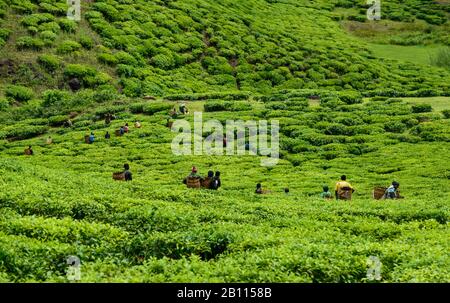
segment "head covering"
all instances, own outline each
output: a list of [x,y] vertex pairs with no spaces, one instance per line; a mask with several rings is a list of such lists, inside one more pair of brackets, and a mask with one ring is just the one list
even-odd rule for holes
[[323,186],[323,191],[326,192],[330,191],[329,190],[329,187],[326,185]]
[[210,170],[209,172],[208,170],[208,177],[211,178],[214,176],[214,172]]

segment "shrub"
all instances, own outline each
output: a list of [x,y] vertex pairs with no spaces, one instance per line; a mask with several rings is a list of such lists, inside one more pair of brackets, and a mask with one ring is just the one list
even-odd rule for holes
[[60,67],[61,63],[60,59],[58,57],[48,54],[43,54],[38,57],[37,62],[47,70],[52,72],[53,71],[54,71]]
[[0,39],[4,40],[6,41],[9,37],[11,33],[11,31],[6,29],[0,28]]
[[13,138],[17,140],[22,140],[31,138],[42,134],[46,132],[48,128],[47,126],[34,126],[24,125],[19,127],[15,127],[7,132],[6,135],[7,138]]
[[86,49],[92,49],[94,45],[94,40],[90,37],[86,35],[82,35],[79,39],[79,43]]
[[391,121],[384,124],[384,129],[389,132],[397,133],[401,133],[405,131],[406,129],[406,127],[402,122],[398,121]]
[[67,116],[63,115],[56,115],[58,116],[53,116],[48,119],[49,124],[52,126],[56,127],[61,126],[68,120]]
[[213,102],[208,102],[204,104],[204,108],[205,112],[209,112],[226,111],[231,106],[231,102],[215,101]]
[[41,39],[29,37],[30,36],[25,36],[27,37],[22,37],[18,38],[16,42],[16,46],[19,50],[28,49],[36,50],[37,51],[42,49],[45,45],[45,44]]
[[128,53],[123,51],[120,51],[115,54],[115,57],[120,64],[131,65],[129,66],[134,66],[137,64],[137,60],[133,56]]
[[79,50],[81,47],[81,46],[78,42],[70,40],[67,40],[65,41],[57,47],[57,53],[62,54],[68,54],[75,51]]
[[106,53],[102,53],[97,56],[98,60],[102,63],[112,66],[116,65],[118,62],[117,58],[114,55]]
[[450,110],[443,110],[442,112],[444,116],[446,119],[450,119]]
[[26,87],[19,85],[10,85],[6,87],[5,96],[14,100],[21,102],[30,100],[33,96],[33,91],[30,89]]
[[417,104],[412,106],[412,112],[415,113],[422,113],[431,112],[432,110],[432,106],[428,104]]
[[57,37],[58,36],[54,33],[50,31],[44,31],[39,34],[39,38],[43,40],[46,45],[50,45]]
[[108,74],[103,72],[98,72],[100,73],[95,73],[94,75],[85,77],[83,80],[83,84],[88,87],[97,87],[97,86],[109,83],[112,79]]
[[43,101],[42,105],[45,107],[56,106],[60,106],[64,104],[68,99],[69,98],[69,94],[65,91],[59,90],[48,90],[43,93],[43,98],[42,96]]
[[0,98],[0,111],[2,111],[8,108],[9,106],[10,105],[8,100],[4,98]]
[[92,76],[96,74],[96,70],[92,67],[84,65],[78,64],[68,64],[64,71],[64,75],[68,78],[77,78],[82,79],[88,76]]
[[36,27],[40,24],[47,22],[50,22],[55,20],[54,16],[48,13],[42,13],[40,14],[34,14],[28,15],[22,18],[20,22],[23,26],[27,27],[32,26]]
[[344,91],[338,93],[339,99],[347,104],[354,104],[361,103],[362,101],[362,97],[360,93],[356,91]]
[[116,89],[112,86],[108,85],[104,85],[99,87],[95,90],[93,97],[93,98],[95,101],[100,103],[101,102],[110,101],[116,99],[117,97]]
[[63,18],[57,21],[61,29],[66,32],[70,33],[74,33],[75,32],[77,27],[77,23],[75,21],[67,19],[68,18]]
[[60,31],[60,27],[58,24],[58,23],[51,21],[53,22],[48,22],[40,24],[38,27],[38,29],[40,32],[45,31],[51,31],[55,33],[57,33]]
[[120,81],[120,82],[123,87],[123,92],[126,96],[133,97],[138,97],[142,95],[142,84],[140,80],[139,82],[139,79],[134,78],[130,78],[124,79],[123,77]]
[[164,69],[168,69],[173,67],[175,63],[173,56],[169,55],[168,55],[161,54],[154,56],[151,61],[153,65],[154,65],[159,68]]
[[151,103],[144,106],[143,111],[145,114],[152,115],[158,112],[166,112],[172,109],[173,105],[169,103],[166,103],[159,102],[155,103]]

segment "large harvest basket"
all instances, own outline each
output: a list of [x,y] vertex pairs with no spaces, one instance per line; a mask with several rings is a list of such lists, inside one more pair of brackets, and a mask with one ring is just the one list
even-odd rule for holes
[[115,130],[115,135],[117,136],[121,136],[120,130]]
[[373,198],[377,200],[383,199],[384,196],[387,188],[383,187],[374,187],[373,192]]
[[167,126],[168,128],[172,128],[173,124],[173,122],[167,122]]
[[201,183],[200,178],[190,177],[188,177],[186,183],[188,188],[199,188],[201,187]]
[[27,155],[31,155],[31,150],[29,150],[28,148],[24,150],[24,154]]
[[350,189],[344,189],[344,188],[340,190],[339,189],[338,194],[339,200],[351,200],[352,198],[352,190]]
[[204,179],[202,183],[201,181],[201,186],[204,188],[209,189],[212,182],[212,178],[211,178],[208,177]]
[[89,138],[90,136],[89,135],[85,135],[84,139],[85,141],[85,143],[89,144],[90,142]]
[[121,172],[117,172],[113,173],[113,176],[112,176],[114,180],[124,181],[125,179],[125,173]]

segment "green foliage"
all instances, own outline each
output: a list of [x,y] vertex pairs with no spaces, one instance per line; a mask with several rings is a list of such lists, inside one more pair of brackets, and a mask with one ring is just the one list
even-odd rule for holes
[[16,43],[16,47],[20,50],[29,49],[37,51],[41,50],[45,45],[44,41],[38,38],[34,38],[27,36],[23,37],[21,37],[17,39]]
[[432,110],[432,106],[429,104],[417,104],[412,106],[412,112],[415,113],[422,113],[431,112]]
[[446,119],[450,119],[450,109],[448,110],[446,110],[442,111],[443,114]]
[[65,32],[70,33],[74,33],[78,26],[76,21],[75,23],[75,21],[63,18],[58,20],[58,23],[61,29]]
[[96,87],[100,85],[106,84],[111,81],[111,77],[107,74],[102,72],[98,72],[95,68],[87,65],[77,64],[68,64],[64,70],[64,75],[66,79],[70,79],[75,78],[79,79],[85,87]]
[[152,115],[159,112],[163,112],[168,113],[168,111],[172,109],[173,106],[170,104],[157,102],[155,103],[151,103],[144,106],[143,107],[142,112],[149,115]]
[[62,54],[69,54],[78,50],[82,47],[78,42],[70,40],[65,40],[67,41],[63,41],[57,48],[57,53]]
[[450,47],[445,47],[447,48],[442,48],[438,50],[438,52],[434,56],[430,58],[431,63],[434,65],[445,68],[450,69]]
[[24,102],[29,100],[34,97],[32,96],[34,95],[32,90],[24,86],[18,85],[9,85],[8,87],[7,85],[5,92],[5,96],[13,100],[20,102]]
[[92,49],[94,46],[94,40],[90,37],[86,35],[83,35],[79,37],[79,42],[83,47],[84,48],[88,50]]
[[67,102],[69,96],[67,92],[59,90],[48,90],[43,93],[42,99],[43,101],[42,105],[45,107],[56,106],[63,106],[65,102]]
[[58,69],[61,65],[61,61],[58,57],[48,54],[43,54],[38,57],[37,62],[47,70],[51,72],[52,72]]

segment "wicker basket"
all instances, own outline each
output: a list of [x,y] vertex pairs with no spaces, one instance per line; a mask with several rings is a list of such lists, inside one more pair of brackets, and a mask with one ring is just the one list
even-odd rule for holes
[[172,128],[173,122],[167,122],[167,126],[168,128]]
[[377,200],[379,200],[383,198],[385,194],[387,188],[385,187],[374,187],[373,192],[373,198]]
[[208,177],[207,177],[201,182],[201,186],[204,188],[209,189],[209,188],[211,184],[213,179]]
[[122,172],[114,172],[112,176],[114,180],[124,181],[125,179],[125,174]]
[[85,141],[85,143],[89,144],[90,142],[89,138],[90,136],[89,135],[85,135],[84,139]]
[[120,130],[115,130],[115,135],[117,136],[121,136]]
[[350,189],[342,189],[338,191],[338,196],[339,200],[351,200],[352,198],[352,190]]
[[201,183],[200,178],[192,177],[188,177],[186,183],[188,188],[199,188],[201,187]]
[[24,151],[24,154],[27,155],[31,155],[31,153],[30,149],[26,148]]

